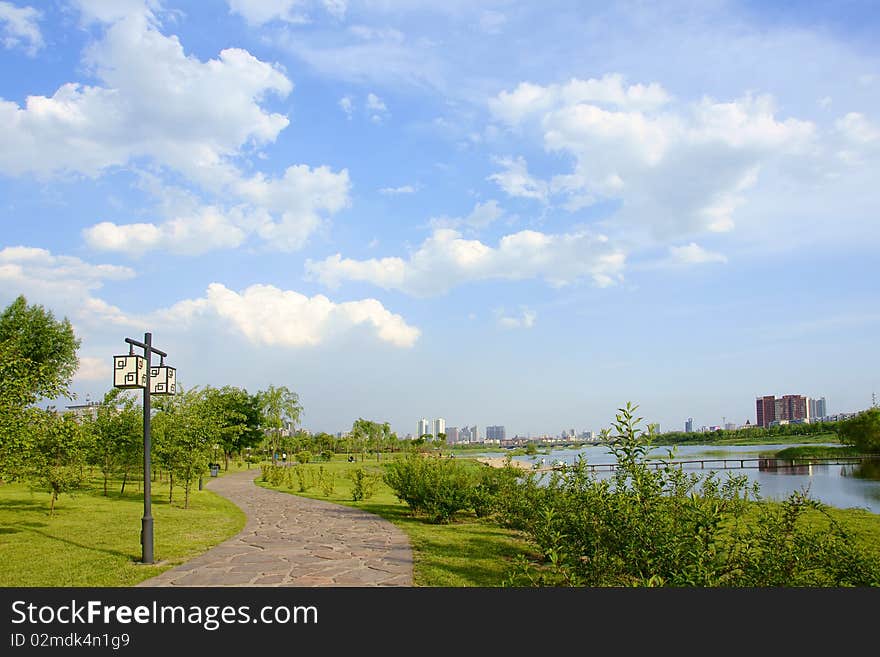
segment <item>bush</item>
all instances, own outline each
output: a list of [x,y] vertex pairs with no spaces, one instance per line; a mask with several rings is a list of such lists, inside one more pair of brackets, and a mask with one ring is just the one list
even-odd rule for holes
[[352,494],[353,501],[359,501],[372,498],[379,480],[379,476],[375,471],[362,467],[358,467],[349,472],[349,478],[353,481]]
[[280,486],[288,482],[289,486],[289,477],[288,468],[282,466],[266,464],[262,464],[261,469],[262,474],[261,476],[262,480],[272,486]]
[[873,407],[847,420],[840,423],[838,429],[839,440],[844,444],[850,445],[865,453],[873,453],[880,452],[880,408]]
[[304,464],[309,463],[312,457],[311,451],[304,450],[296,453],[295,457],[299,464]]
[[399,500],[405,502],[414,514],[424,514],[439,524],[451,521],[456,513],[472,506],[474,498],[473,493],[476,483],[475,477],[468,471],[467,467],[452,459],[439,459],[422,456],[418,454],[410,454],[387,465],[384,480],[395,492]]
[[335,490],[335,477],[333,472],[329,470],[325,470],[323,466],[320,466],[318,473],[318,483],[321,488],[323,495],[328,498]]
[[506,584],[589,586],[868,586],[880,583],[880,565],[876,558],[857,548],[853,538],[828,518],[820,528],[806,512],[823,512],[823,506],[802,493],[794,494],[782,504],[761,503],[756,486],[749,486],[747,476],[729,476],[722,482],[713,472],[704,476],[688,474],[677,468],[655,469],[646,460],[652,437],[636,427],[642,419],[633,417],[636,408],[629,404],[617,414],[616,436],[605,435],[618,463],[611,478],[600,481],[583,461],[541,483],[533,473],[514,486],[515,492],[498,507],[505,523],[523,530],[545,557],[539,568],[521,559]]

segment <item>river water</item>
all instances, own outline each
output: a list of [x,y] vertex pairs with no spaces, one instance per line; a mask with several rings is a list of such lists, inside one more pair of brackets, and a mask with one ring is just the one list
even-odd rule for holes
[[[783,500],[795,491],[806,491],[814,499],[836,508],[859,508],[880,514],[880,460],[875,459],[856,464],[844,464],[800,465],[793,467],[758,468],[756,463],[751,463],[752,467],[723,470],[718,462],[707,462],[702,470],[699,464],[682,465],[687,471],[707,472],[715,470],[722,482],[727,474],[747,475],[750,481],[759,483],[759,495],[765,499]],[[791,444],[781,445],[768,444],[752,446],[678,445],[671,460],[712,459],[752,459],[771,455],[784,448],[796,446]],[[577,449],[556,449],[547,454],[512,457],[531,464],[540,463],[543,458],[545,467],[560,462],[572,464],[581,456],[590,464],[607,464],[616,462],[614,457],[605,446],[590,446]],[[649,458],[667,458],[671,447],[661,446],[650,451]],[[609,477],[610,472],[599,469],[596,473],[598,477]],[[487,456],[499,456],[495,453]]]

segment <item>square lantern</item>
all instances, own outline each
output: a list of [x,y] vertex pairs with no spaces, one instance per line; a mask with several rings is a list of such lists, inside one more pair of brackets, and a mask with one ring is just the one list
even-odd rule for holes
[[130,354],[128,355],[120,355],[114,356],[114,387],[129,389],[146,387],[146,359],[142,356]]
[[150,393],[160,395],[174,395],[176,390],[176,369],[172,367],[162,366],[150,367]]

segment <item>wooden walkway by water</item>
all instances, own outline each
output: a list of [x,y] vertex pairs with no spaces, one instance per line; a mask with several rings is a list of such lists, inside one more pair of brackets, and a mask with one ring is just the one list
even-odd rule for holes
[[[769,470],[806,467],[814,465],[842,465],[857,464],[867,457],[857,456],[850,457],[783,459],[768,457],[740,458],[705,458],[668,461],[664,460],[648,461],[647,465],[655,469],[661,469],[668,466],[687,467],[691,469],[750,469]],[[551,465],[537,464],[530,469],[538,472],[561,471],[575,467],[574,465],[561,464]],[[592,471],[613,471],[619,464],[613,463],[588,463],[584,466]]]

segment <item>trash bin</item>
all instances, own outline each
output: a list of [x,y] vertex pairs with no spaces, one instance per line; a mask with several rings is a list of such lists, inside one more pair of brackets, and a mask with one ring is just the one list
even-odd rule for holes
[[216,477],[218,476],[220,467],[219,464],[209,464],[210,470],[210,476],[212,477]]

